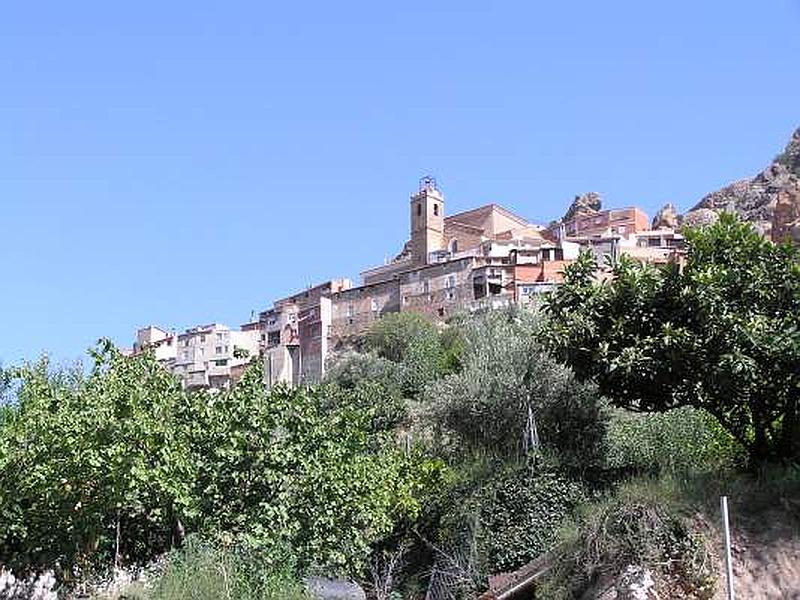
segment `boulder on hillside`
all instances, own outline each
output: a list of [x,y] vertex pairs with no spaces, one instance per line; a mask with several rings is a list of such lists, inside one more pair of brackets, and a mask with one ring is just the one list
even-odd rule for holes
[[772,226],[772,239],[777,242],[786,241],[790,241],[796,244],[800,244],[800,185],[792,189],[783,189],[777,194],[775,206],[773,211]]
[[657,213],[652,222],[652,229],[678,229],[680,222],[680,218],[676,208],[673,204],[667,203]]
[[307,590],[312,597],[318,600],[366,600],[366,595],[363,589],[359,585],[354,582],[336,579],[331,579],[323,577],[309,576],[304,579],[304,583]]
[[562,219],[562,223],[579,216],[589,216],[598,213],[602,207],[602,203],[600,194],[593,192],[589,192],[581,195],[576,195],[573,202]]

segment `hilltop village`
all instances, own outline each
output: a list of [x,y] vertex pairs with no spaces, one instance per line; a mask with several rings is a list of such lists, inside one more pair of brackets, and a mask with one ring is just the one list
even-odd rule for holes
[[318,382],[324,377],[327,357],[347,347],[350,341],[386,313],[417,310],[440,322],[459,312],[514,305],[527,306],[537,295],[549,292],[563,280],[564,268],[584,250],[593,252],[601,265],[607,257],[626,255],[643,262],[662,263],[679,257],[684,242],[667,210],[662,210],[652,224],[640,208],[602,209],[599,195],[592,193],[577,197],[564,218],[543,228],[495,203],[447,216],[444,197],[433,178],[425,177],[409,200],[410,236],[400,253],[391,262],[362,271],[360,286],[344,278],[330,280],[276,301],[254,320],[236,329],[217,323],[194,327],[178,333],[153,325],[138,330],[131,354],[152,347],[157,358],[183,381],[186,388],[225,388],[238,379],[253,355],[263,356],[267,386],[282,382],[293,384]]

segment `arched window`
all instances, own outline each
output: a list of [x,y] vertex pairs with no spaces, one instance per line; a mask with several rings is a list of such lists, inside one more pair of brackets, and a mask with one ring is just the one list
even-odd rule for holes
[[451,254],[455,254],[458,250],[458,244],[457,239],[452,239],[449,244],[449,251]]

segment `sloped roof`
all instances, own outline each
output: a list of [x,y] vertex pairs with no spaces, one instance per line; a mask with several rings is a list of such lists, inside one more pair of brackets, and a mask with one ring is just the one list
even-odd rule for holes
[[[496,214],[517,223],[521,227],[527,227],[531,225],[528,220],[497,204],[492,203],[473,209],[445,217],[445,224],[452,222],[471,226],[486,229],[493,219]],[[490,233],[498,233],[494,231]]]

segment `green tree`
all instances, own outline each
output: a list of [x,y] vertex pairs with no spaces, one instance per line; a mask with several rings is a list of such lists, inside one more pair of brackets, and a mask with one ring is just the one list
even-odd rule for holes
[[544,330],[540,317],[522,310],[502,310],[477,314],[464,319],[458,325],[463,342],[459,370],[428,386],[425,397],[434,424],[468,448],[488,451],[498,456],[513,457],[534,449],[540,439],[542,446],[556,453],[566,465],[580,469],[598,467],[602,460],[606,418],[605,411],[594,386],[577,381],[569,368],[557,362],[540,340]]
[[374,426],[375,414],[361,394],[364,390],[346,390],[332,386],[290,389],[281,385],[266,391],[259,364],[253,365],[233,389],[219,394],[196,394],[185,425],[190,432],[187,443],[193,448],[198,465],[195,494],[199,501],[202,530],[216,532],[224,540],[237,540],[259,550],[267,561],[275,564],[292,555],[301,568],[317,567],[331,572],[358,573],[368,555],[370,544],[391,530],[398,519],[413,516],[418,509],[417,494],[435,467],[416,455],[408,456]]
[[594,281],[595,264],[586,254],[567,270],[564,286],[549,300],[548,309],[553,320],[552,339],[560,356],[582,377],[597,381],[602,392],[621,406],[643,411],[661,411],[688,405],[708,410],[746,448],[754,461],[800,456],[800,300],[800,250],[788,245],[775,245],[731,215],[722,215],[717,224],[686,232],[687,250],[685,265],[671,264],[658,267],[638,264],[623,257],[613,268],[611,282],[599,283]]
[[17,404],[3,412],[0,421],[0,562],[17,566],[60,566],[64,578],[76,567],[145,561],[181,542],[185,533],[199,532],[230,548],[245,548],[268,563],[351,573],[359,572],[373,542],[392,530],[398,520],[415,517],[420,490],[436,474],[437,466],[417,454],[403,452],[379,423],[376,407],[368,402],[374,391],[367,385],[351,391],[334,386],[266,389],[257,359],[233,389],[214,393],[190,393],[148,353],[133,357],[123,356],[107,341],[94,349],[95,366],[87,378],[80,371],[52,373],[46,361],[18,369],[13,375],[21,381]]
[[173,421],[179,405],[186,400],[179,383],[148,354],[133,358],[124,357],[106,340],[93,352],[95,367],[85,380],[79,370],[51,373],[46,360],[17,369],[14,375],[21,380],[16,410],[1,424],[0,441],[0,559],[13,563],[71,566],[112,558],[117,563],[155,554],[171,546],[177,522],[192,511],[190,484],[194,477],[187,447],[181,443]]
[[422,314],[414,312],[403,312],[386,315],[372,325],[366,335],[366,348],[381,357],[402,365],[401,378],[402,395],[409,398],[415,398],[419,396],[426,385],[442,373],[447,360],[441,344],[439,331],[434,323]]

